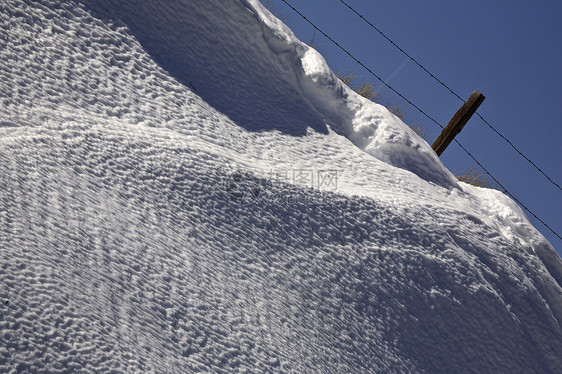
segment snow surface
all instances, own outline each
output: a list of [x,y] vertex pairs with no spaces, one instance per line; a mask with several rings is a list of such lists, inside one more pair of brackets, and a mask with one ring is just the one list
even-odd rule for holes
[[84,1],[6,0],[0,4],[0,372],[115,372],[476,373],[559,373],[562,366],[562,261],[548,242],[534,229],[518,206],[500,192],[458,183],[423,140],[383,107],[359,97],[336,79],[321,55],[296,39],[290,30],[254,0]]

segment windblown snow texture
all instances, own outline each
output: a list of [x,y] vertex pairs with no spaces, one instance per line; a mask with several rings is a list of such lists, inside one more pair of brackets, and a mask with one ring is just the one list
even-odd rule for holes
[[[558,373],[562,364],[562,261],[550,245],[530,224],[517,205],[501,193],[456,182],[427,145],[384,108],[357,96],[334,77],[322,57],[295,38],[291,31],[254,0],[86,1],[6,0],[0,7],[0,372],[116,372],[475,373]],[[328,185],[320,186],[321,175],[333,176]]]

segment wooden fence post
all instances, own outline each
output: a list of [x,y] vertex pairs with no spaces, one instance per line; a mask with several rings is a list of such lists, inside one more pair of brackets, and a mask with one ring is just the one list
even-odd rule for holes
[[463,105],[455,114],[451,119],[446,127],[444,128],[439,136],[432,145],[433,150],[440,156],[457,134],[459,134],[465,125],[478,108],[485,98],[483,94],[477,91],[474,91],[467,101]]

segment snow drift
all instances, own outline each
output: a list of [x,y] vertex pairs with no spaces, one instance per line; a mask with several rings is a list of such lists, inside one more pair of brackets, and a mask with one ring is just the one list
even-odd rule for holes
[[296,39],[291,31],[254,0],[93,1],[9,0],[0,4],[0,99],[0,283],[0,372],[141,371],[164,372],[404,372],[556,373],[562,363],[562,262],[549,243],[532,227],[517,205],[500,193],[456,182],[427,144],[385,109],[358,96],[337,80],[320,55]]

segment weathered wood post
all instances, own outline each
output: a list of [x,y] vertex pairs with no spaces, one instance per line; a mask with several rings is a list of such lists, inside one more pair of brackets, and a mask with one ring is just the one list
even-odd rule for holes
[[478,108],[485,98],[483,94],[477,91],[474,91],[469,98],[451,119],[446,127],[444,128],[439,136],[432,145],[433,150],[440,156],[457,134],[459,134],[465,125]]

